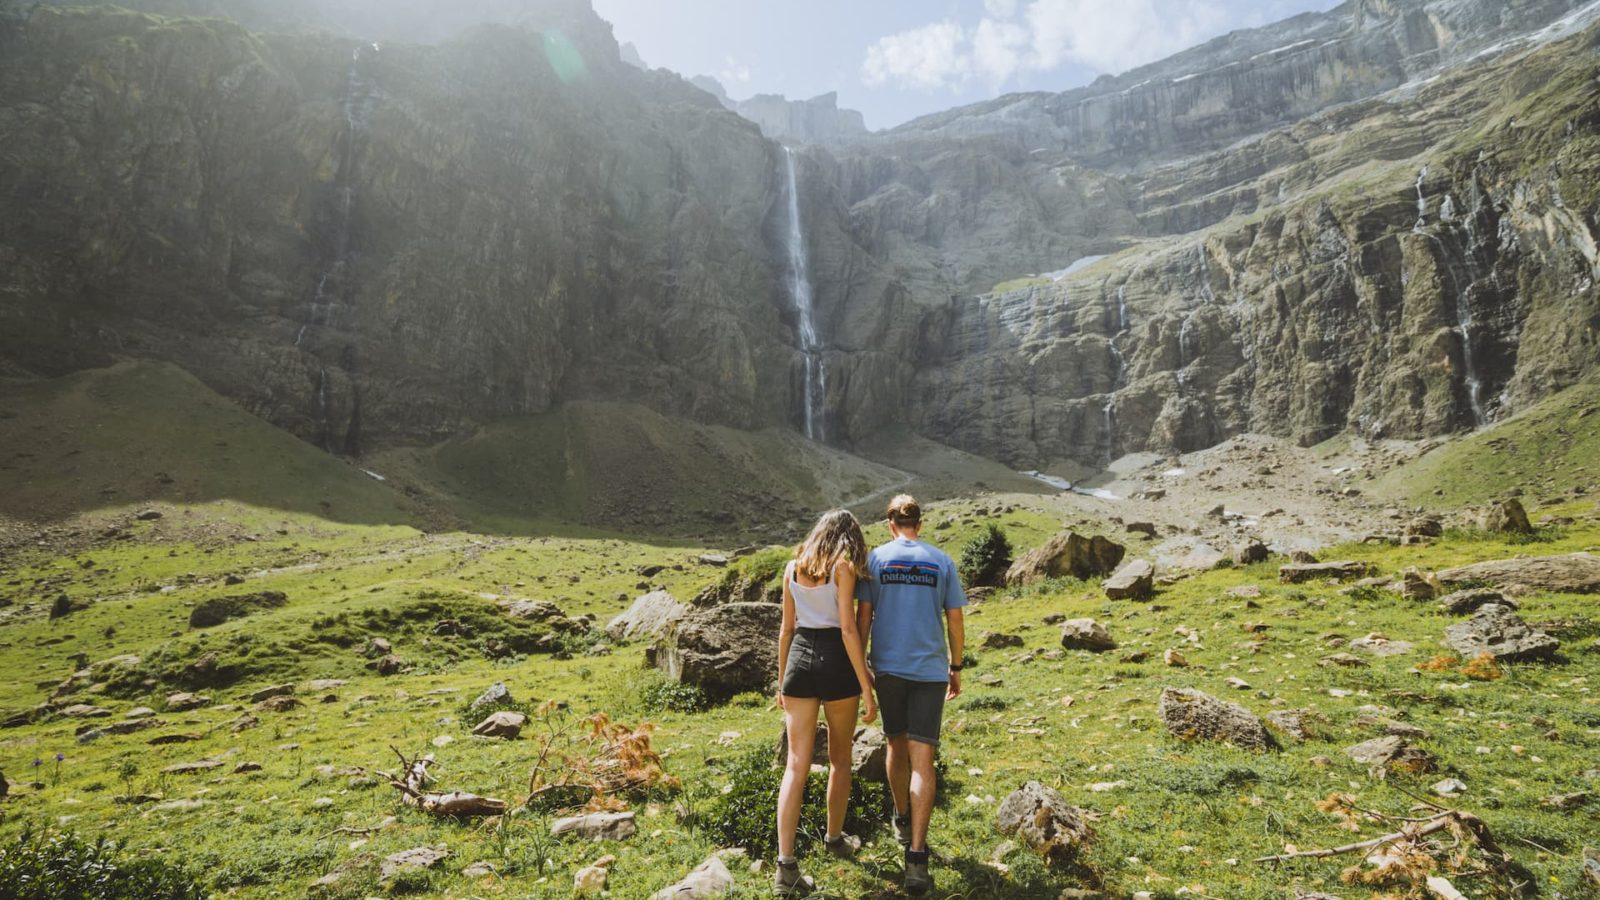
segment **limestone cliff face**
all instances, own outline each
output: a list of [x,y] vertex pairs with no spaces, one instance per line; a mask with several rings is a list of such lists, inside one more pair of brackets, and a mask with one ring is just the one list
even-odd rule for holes
[[[795,150],[796,211],[814,297],[815,359],[826,370],[818,410],[830,440],[845,446],[888,427],[907,427],[1021,467],[1065,459],[1094,464],[1128,450],[1194,449],[1248,429],[1318,441],[1349,427],[1369,434],[1434,435],[1505,415],[1581,376],[1600,362],[1600,8],[1560,0],[1370,0],[1242,33],[1074,93],[1015,97],[954,111],[863,139]],[[470,29],[438,44],[381,43],[303,31],[270,34],[215,20],[165,19],[106,8],[0,8],[0,372],[52,375],[125,357],[174,361],[270,420],[337,452],[430,440],[576,399],[638,401],[666,414],[747,428],[804,420],[805,358],[794,304],[785,152],[754,125],[677,76],[624,64],[608,27],[581,1],[509,0],[486,4],[481,17],[507,23]],[[163,12],[221,12],[268,33],[286,8],[253,0],[127,0]],[[319,28],[350,6],[332,1],[306,14]]]
[[355,452],[373,441],[428,440],[503,415],[540,411],[561,400],[589,396],[625,397],[697,419],[746,427],[788,422],[794,339],[769,242],[779,188],[775,150],[754,127],[674,77],[623,66],[608,30],[584,7],[553,6],[536,30],[488,28],[437,47],[362,45],[330,38],[257,36],[218,21],[162,20],[107,9],[40,11],[5,32],[0,66],[0,204],[27,213],[0,220],[0,352],[12,370],[51,374],[130,355],[173,359],[269,419],[334,449]]

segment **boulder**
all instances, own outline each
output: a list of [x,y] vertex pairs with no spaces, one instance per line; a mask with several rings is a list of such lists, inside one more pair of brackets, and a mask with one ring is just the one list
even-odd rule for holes
[[1442,587],[1436,575],[1413,567],[1409,567],[1400,574],[1398,592],[1406,599],[1416,601],[1431,600],[1443,593]]
[[380,675],[387,676],[398,674],[410,665],[405,659],[393,654],[389,654],[368,665]]
[[527,722],[527,718],[523,713],[506,710],[501,710],[490,715],[473,728],[472,734],[482,736],[509,739],[516,739]]
[[1254,564],[1266,561],[1271,555],[1270,551],[1266,544],[1258,540],[1251,540],[1236,545],[1233,551],[1232,557],[1235,564],[1241,566]]
[[781,606],[767,603],[732,603],[694,612],[673,625],[654,648],[654,664],[674,680],[698,686],[713,696],[727,696],[744,691],[765,691],[774,675],[777,663],[777,636],[782,616]]
[[1420,538],[1436,538],[1442,536],[1443,530],[1442,522],[1436,517],[1418,517],[1410,520],[1403,526],[1402,533],[1403,537]]
[[1069,865],[1076,861],[1079,851],[1093,838],[1093,831],[1081,810],[1068,804],[1058,792],[1036,781],[1028,781],[1019,789],[1007,796],[1000,806],[996,818],[997,827],[1002,833],[1019,839],[1045,859],[1049,865]]
[[293,696],[297,689],[292,682],[260,689],[251,694],[250,699],[252,703],[260,703],[275,697],[286,696]]
[[986,631],[980,636],[979,647],[988,650],[1014,648],[1023,646],[1024,642],[1023,638],[1019,635],[998,632]]
[[1156,538],[1158,535],[1157,527],[1152,522],[1131,522],[1124,526],[1126,532],[1132,534],[1140,534],[1152,539]]
[[1434,771],[1437,765],[1436,759],[1429,753],[1408,743],[1405,738],[1397,735],[1387,735],[1346,748],[1346,754],[1355,761],[1371,768],[1382,768],[1415,774],[1419,774]]
[[1468,589],[1450,593],[1439,599],[1438,607],[1444,612],[1453,615],[1465,615],[1473,613],[1485,605],[1496,604],[1515,610],[1520,606],[1514,599],[1496,589]]
[[1275,730],[1297,741],[1309,740],[1315,735],[1314,720],[1318,717],[1311,710],[1292,709],[1290,710],[1278,710],[1268,713],[1265,718],[1266,723]]
[[1206,543],[1201,542],[1194,545],[1189,551],[1174,564],[1175,568],[1188,571],[1208,571],[1218,567],[1228,557],[1220,550]]
[[1600,593],[1600,558],[1585,552],[1562,555],[1489,561],[1440,571],[1437,575],[1445,586],[1487,583],[1503,590],[1530,589],[1564,593]]
[[380,637],[374,637],[369,639],[363,650],[363,655],[369,659],[376,659],[388,655],[392,652],[392,645],[388,640]]
[[512,702],[512,696],[507,686],[502,682],[496,682],[484,691],[469,704],[468,711],[476,711],[487,707],[500,705]]
[[1260,719],[1241,705],[1219,700],[1195,689],[1170,687],[1163,689],[1158,705],[1158,714],[1169,732],[1181,740],[1221,741],[1244,749],[1263,750],[1275,748],[1277,743]]
[[272,712],[285,712],[300,706],[301,702],[296,697],[284,695],[271,697],[258,703],[256,709]]
[[1022,585],[1052,577],[1073,577],[1085,580],[1110,574],[1121,561],[1126,552],[1123,546],[1098,535],[1087,538],[1073,532],[1063,532],[1053,537],[1043,545],[1028,551],[1015,561],[1006,572],[1005,583],[1009,585]]
[[1094,652],[1105,652],[1116,648],[1117,644],[1103,625],[1090,618],[1078,618],[1065,621],[1061,626],[1061,644],[1064,649],[1082,649]]
[[1154,584],[1154,566],[1148,560],[1133,560],[1102,583],[1102,589],[1109,599],[1143,599],[1152,595]]
[[1479,527],[1486,531],[1497,533],[1529,534],[1534,530],[1520,501],[1514,498],[1509,498],[1494,503],[1480,515],[1478,521]]
[[606,627],[607,634],[613,641],[623,641],[639,638],[654,640],[660,638],[670,626],[689,612],[690,608],[665,591],[656,591],[638,597],[626,611],[612,619]]
[[529,600],[523,599],[501,603],[506,615],[512,618],[540,622],[544,622],[567,618],[565,613],[555,604],[547,601]]
[[1492,603],[1480,607],[1470,620],[1448,626],[1445,630],[1445,640],[1456,651],[1469,659],[1487,653],[1498,661],[1519,661],[1551,658],[1560,647],[1560,643],[1556,638],[1531,628],[1509,607]]
[[190,613],[189,622],[191,628],[204,628],[219,625],[231,619],[241,618],[262,610],[280,608],[287,603],[286,595],[275,590],[256,593],[212,598],[199,603]]
[[605,812],[561,818],[551,823],[550,832],[554,837],[571,834],[588,841],[624,840],[634,835],[637,830],[634,812]]
[[388,880],[401,871],[420,868],[430,868],[450,855],[448,850],[423,847],[398,852],[387,857],[380,864],[380,876],[382,880]]
[[713,855],[698,866],[680,881],[653,894],[650,900],[704,900],[721,897],[731,891],[734,885],[733,876],[719,855]]
[[1338,561],[1323,563],[1293,563],[1279,568],[1280,583],[1295,584],[1330,579],[1341,581],[1366,577],[1370,571],[1368,564],[1354,561]]

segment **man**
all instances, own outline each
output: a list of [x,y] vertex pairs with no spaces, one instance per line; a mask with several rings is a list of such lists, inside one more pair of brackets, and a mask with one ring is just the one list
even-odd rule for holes
[[857,581],[858,631],[868,641],[868,662],[874,678],[883,728],[888,742],[887,762],[897,836],[906,848],[904,887],[911,895],[922,895],[934,886],[928,868],[927,833],[935,798],[935,757],[944,703],[961,694],[960,675],[964,644],[963,608],[967,602],[953,560],[944,552],[920,541],[921,511],[915,499],[903,494],[890,501],[887,514],[892,539],[868,554],[869,579]]

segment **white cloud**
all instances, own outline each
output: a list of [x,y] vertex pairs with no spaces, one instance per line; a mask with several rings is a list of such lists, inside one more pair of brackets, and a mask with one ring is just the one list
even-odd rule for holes
[[868,48],[862,71],[863,82],[871,87],[896,82],[922,88],[935,88],[960,82],[968,76],[969,57],[963,46],[966,42],[965,30],[956,22],[942,21],[883,37]]
[[970,29],[948,19],[884,37],[868,48],[861,75],[868,87],[894,83],[909,87],[935,88],[983,78],[997,87],[1019,74],[1050,71],[1070,63],[1116,74],[1178,52],[1220,32],[1228,24],[1222,8],[1212,0],[1050,0],[985,0],[986,16]]

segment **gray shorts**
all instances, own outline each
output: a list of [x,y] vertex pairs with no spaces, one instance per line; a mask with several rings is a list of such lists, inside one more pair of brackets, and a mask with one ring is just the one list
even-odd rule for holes
[[944,702],[948,687],[947,682],[914,681],[887,674],[875,675],[876,692],[885,737],[907,736],[911,740],[938,746]]

